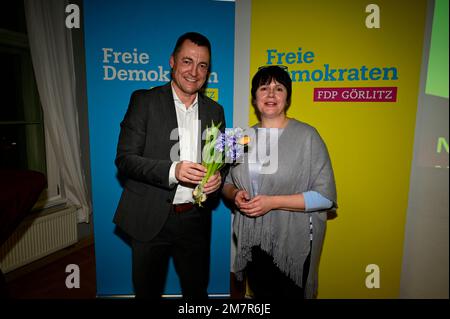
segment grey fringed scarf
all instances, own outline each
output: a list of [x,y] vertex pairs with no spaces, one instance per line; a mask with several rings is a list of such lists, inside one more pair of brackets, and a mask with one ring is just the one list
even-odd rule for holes
[[[236,255],[234,262],[234,270],[238,279],[242,279],[242,273],[251,257],[251,246],[259,246],[274,258],[276,265],[298,285],[303,287],[302,276],[304,262],[310,251],[309,224],[309,217],[312,216],[313,232],[313,237],[310,268],[305,290],[307,298],[313,298],[317,290],[317,270],[325,233],[327,216],[325,211],[308,213],[274,210],[259,218],[249,218],[236,210],[233,225],[233,229],[237,239]],[[333,202],[333,208],[337,208],[334,175],[327,149],[318,132],[312,127],[296,120],[290,119],[288,124],[279,138],[278,143],[278,169],[274,174],[260,174],[260,185],[259,194],[270,195],[283,195],[298,194],[310,190],[316,191]],[[248,163],[248,154],[246,154],[245,162],[233,167],[226,179],[226,183],[234,184],[237,188],[247,190],[251,195],[252,189],[249,178]]]

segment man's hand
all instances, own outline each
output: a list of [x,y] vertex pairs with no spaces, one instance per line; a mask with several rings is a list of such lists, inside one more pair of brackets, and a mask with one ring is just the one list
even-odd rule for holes
[[217,171],[214,175],[209,178],[207,182],[204,186],[203,188],[203,192],[206,194],[209,194],[214,192],[219,189],[222,180],[221,177],[220,173]]
[[175,169],[175,175],[176,179],[180,182],[192,184],[199,184],[202,179],[206,174],[206,168],[200,164],[187,161],[182,161],[177,163]]

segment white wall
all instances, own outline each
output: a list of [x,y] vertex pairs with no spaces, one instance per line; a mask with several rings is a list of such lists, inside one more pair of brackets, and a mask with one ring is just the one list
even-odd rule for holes
[[448,141],[449,111],[448,99],[425,94],[425,88],[430,47],[434,1],[428,1],[427,16],[421,71],[421,75],[415,133],[414,152],[410,182],[409,200],[406,225],[400,294],[400,298],[449,298],[449,167],[435,167],[431,161],[425,160],[427,154],[419,154],[426,151],[422,143],[434,143],[437,138],[431,138],[441,134],[446,136]]

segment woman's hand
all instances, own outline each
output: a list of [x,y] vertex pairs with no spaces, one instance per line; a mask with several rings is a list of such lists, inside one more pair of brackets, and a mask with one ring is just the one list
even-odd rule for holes
[[247,191],[241,189],[237,191],[236,192],[234,196],[234,202],[235,206],[239,209],[241,209],[241,206],[249,201],[250,197]]
[[[239,208],[241,212],[250,217],[258,217],[264,215],[274,208],[273,205],[273,200],[272,196],[263,195],[259,195],[248,201],[242,202]],[[239,192],[236,196],[237,197],[239,196]]]

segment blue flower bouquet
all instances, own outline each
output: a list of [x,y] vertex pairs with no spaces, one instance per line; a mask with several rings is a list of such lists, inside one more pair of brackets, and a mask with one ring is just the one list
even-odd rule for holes
[[206,174],[200,183],[196,187],[193,192],[194,203],[201,207],[203,202],[207,199],[207,195],[203,192],[203,188],[208,179],[227,164],[234,164],[244,153],[244,146],[248,144],[249,140],[248,136],[244,136],[242,128],[226,128],[224,133],[220,132],[219,128],[221,123],[215,125],[213,121],[211,126],[207,128],[206,135],[206,141],[202,151],[202,164],[207,170]]

